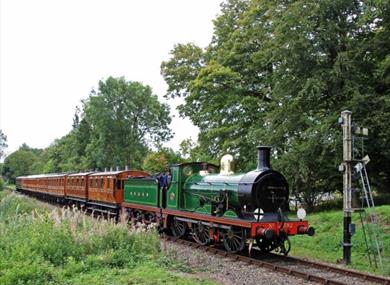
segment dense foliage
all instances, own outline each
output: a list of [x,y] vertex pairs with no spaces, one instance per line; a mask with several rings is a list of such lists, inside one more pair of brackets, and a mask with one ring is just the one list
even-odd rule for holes
[[0,284],[136,284],[212,284],[211,282],[189,277],[185,277],[174,274],[171,270],[185,268],[184,265],[172,259],[170,255],[165,256],[161,251],[160,241],[155,230],[151,229],[147,231],[142,228],[129,228],[126,222],[117,224],[112,221],[93,219],[73,209],[58,209],[50,210],[42,203],[4,191],[0,195]]
[[181,114],[190,118],[200,129],[199,141],[202,152],[215,158],[229,151],[237,156],[240,170],[249,170],[255,166],[255,145],[268,144],[274,146],[274,166],[287,176],[293,192],[311,206],[322,193],[340,189],[341,178],[337,176],[337,166],[341,160],[341,130],[336,121],[342,110],[350,109],[357,123],[370,127],[370,137],[367,148],[372,159],[369,170],[376,189],[390,189],[390,129],[385,126],[389,120],[390,108],[389,90],[390,78],[390,35],[389,31],[390,11],[387,1],[313,0],[277,1],[253,0],[228,0],[222,6],[222,12],[214,22],[214,33],[212,41],[205,50],[191,44],[178,44],[172,50],[170,59],[162,63],[161,69],[168,86],[167,98],[184,97],[184,103],[180,107]]
[[182,161],[181,154],[177,152],[174,152],[172,149],[160,146],[158,150],[149,152],[149,154],[145,157],[142,168],[152,174],[168,171],[169,165],[181,162]]
[[130,165],[134,167],[140,167],[147,152],[147,147],[149,143],[158,143],[163,142],[171,138],[171,133],[168,127],[171,120],[169,116],[169,109],[167,105],[159,102],[157,96],[152,94],[152,89],[148,86],[144,86],[137,82],[126,82],[123,78],[115,79],[110,77],[104,82],[99,82],[99,90],[96,94],[92,92],[89,98],[84,103],[85,120],[90,125],[90,140],[86,147],[86,155],[90,159],[89,164],[93,166],[103,167],[113,165]]
[[37,173],[42,170],[43,166],[44,166],[41,160],[43,156],[43,151],[39,149],[34,149],[29,147],[24,143],[18,150],[14,152],[7,156],[4,162],[2,173],[9,183],[15,183],[15,178],[18,176],[27,175]]

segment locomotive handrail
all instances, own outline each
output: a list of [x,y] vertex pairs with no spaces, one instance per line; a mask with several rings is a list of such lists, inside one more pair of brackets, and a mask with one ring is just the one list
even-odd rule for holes
[[207,185],[214,186],[225,185],[230,186],[239,185],[239,183],[235,183],[219,182],[188,182],[185,184],[192,185]]

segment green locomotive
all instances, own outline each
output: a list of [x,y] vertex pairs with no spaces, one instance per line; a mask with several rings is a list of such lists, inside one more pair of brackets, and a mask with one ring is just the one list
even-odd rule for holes
[[[157,177],[131,178],[125,181],[123,210],[128,212],[132,219],[147,221],[157,221],[163,229],[168,229],[174,236],[179,237],[191,233],[196,241],[202,244],[222,241],[228,250],[234,252],[242,250],[247,242],[251,243],[255,240],[258,246],[264,251],[269,251],[280,247],[284,253],[289,251],[288,235],[303,234],[314,235],[314,230],[302,217],[297,220],[289,220],[285,214],[288,209],[289,195],[288,184],[284,176],[270,167],[270,147],[260,146],[258,150],[258,163],[256,169],[247,173],[235,174],[231,171],[231,156],[225,156],[221,163],[221,170],[218,166],[204,162],[197,162],[174,165],[170,168],[169,181],[163,182]],[[288,248],[284,247],[287,240]]]

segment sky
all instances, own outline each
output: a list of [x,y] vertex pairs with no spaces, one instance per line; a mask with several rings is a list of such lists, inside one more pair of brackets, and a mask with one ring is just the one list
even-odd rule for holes
[[213,31],[212,21],[219,13],[221,0],[137,0],[105,0],[0,0],[0,129],[7,135],[8,154],[16,150],[23,143],[35,148],[44,148],[50,145],[54,140],[67,134],[71,129],[75,109],[80,103],[99,82],[110,76],[118,77],[122,76],[131,81],[138,81],[150,86],[160,99],[171,106],[171,113],[174,117],[170,127],[175,132],[175,136],[167,145],[178,151],[182,139],[191,137],[197,139],[198,129],[188,120],[179,117],[175,107],[180,103],[177,99],[166,101],[163,97],[167,87],[160,73],[160,63],[170,58],[169,52],[175,44],[192,42],[201,47],[205,47],[210,43]]

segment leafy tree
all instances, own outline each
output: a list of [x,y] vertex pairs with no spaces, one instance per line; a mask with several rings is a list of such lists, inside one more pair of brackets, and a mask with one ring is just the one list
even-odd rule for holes
[[199,144],[193,141],[192,138],[187,138],[189,139],[184,139],[180,144],[180,155],[183,159],[183,160],[188,162],[195,161],[201,162],[202,161],[213,163],[218,165],[219,163],[218,158],[214,157],[211,156],[204,152],[204,151]]
[[[389,50],[389,11],[385,1],[311,0],[281,1],[250,0],[230,0],[222,5],[222,13],[214,22],[214,36],[208,48],[202,51],[192,45],[175,46],[171,53],[171,58],[162,64],[162,73],[169,86],[167,97],[184,96],[184,103],[180,108],[181,114],[190,118],[200,129],[199,148],[207,154],[216,157],[227,151],[238,156],[237,166],[242,170],[252,169],[255,164],[255,145],[260,144],[271,144],[274,148],[274,165],[287,176],[294,194],[309,205],[313,205],[322,193],[341,189],[341,177],[337,177],[336,168],[341,159],[341,128],[335,124],[342,109],[350,109],[354,114],[354,119],[363,125],[369,125],[373,131],[368,144],[368,151],[373,159],[371,165],[374,184],[383,189],[388,189],[390,180],[389,128],[385,127],[390,109],[389,92]],[[183,74],[188,70],[192,71],[187,75]]]
[[62,172],[77,171],[82,169],[80,163],[80,157],[78,153],[76,137],[75,133],[76,132],[72,131],[61,138],[54,141],[45,151],[41,158],[45,163],[43,166],[43,172],[48,173],[57,173]]
[[164,154],[159,152],[150,152],[145,158],[143,164],[143,169],[144,169],[152,174],[153,174],[166,171],[169,166],[168,160]]
[[0,160],[4,155],[5,150],[7,147],[7,143],[6,145],[7,138],[5,134],[3,133],[1,129],[0,130]]
[[182,157],[186,158],[186,159],[191,157],[191,155],[192,151],[195,146],[195,142],[191,139],[193,138],[187,138],[189,139],[184,139],[180,144],[180,152],[182,156]]
[[3,174],[6,179],[11,183],[15,183],[15,178],[19,176],[34,174],[40,173],[34,171],[34,164],[38,161],[41,150],[29,148],[26,144],[23,144],[18,150],[8,155],[4,161],[3,170]]
[[153,174],[166,171],[169,167],[170,165],[183,162],[183,160],[180,155],[180,153],[176,153],[170,148],[163,147],[160,145],[158,150],[155,152],[149,152],[147,156],[145,158],[143,162],[143,169]]
[[[152,143],[156,144],[166,141],[171,138],[171,132],[168,126],[171,120],[169,116],[169,109],[167,105],[159,102],[157,96],[153,94],[151,88],[140,83],[127,81],[123,78],[117,78],[109,77],[107,80],[99,82],[99,87],[98,92],[92,91],[89,97],[84,103],[83,109],[85,121],[85,127],[90,134],[88,143],[85,148],[88,164],[93,167],[98,167],[102,168],[110,166],[130,165],[134,168],[140,167],[147,152],[147,146]],[[78,137],[86,133],[81,132],[78,135]],[[80,124],[80,128],[82,127],[83,119]]]

